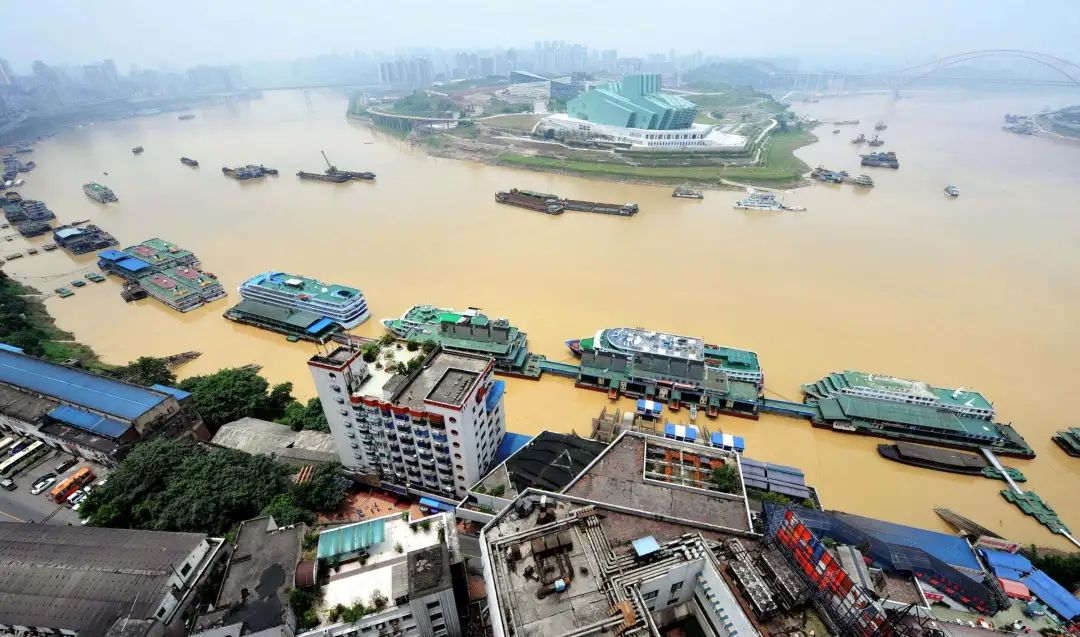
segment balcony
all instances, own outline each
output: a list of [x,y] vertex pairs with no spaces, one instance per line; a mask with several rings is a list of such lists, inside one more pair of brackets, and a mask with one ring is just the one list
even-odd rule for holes
[[444,434],[432,433],[432,437],[433,441],[440,443],[448,443],[448,437]]
[[423,449],[430,449],[432,444],[426,440],[421,439],[417,439],[415,442],[416,447]]
[[444,444],[434,444],[433,448],[435,452],[443,454],[449,454],[449,447]]
[[413,433],[418,437],[423,437],[425,438],[429,436],[429,431],[425,428],[421,428],[413,427]]

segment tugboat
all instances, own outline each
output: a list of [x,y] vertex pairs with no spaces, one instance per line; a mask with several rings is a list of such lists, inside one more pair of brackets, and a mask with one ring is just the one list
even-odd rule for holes
[[960,192],[956,186],[952,185],[949,185],[944,188],[944,192],[949,196],[954,198],[959,196]]
[[197,160],[186,157],[181,157],[180,162],[185,165],[191,167],[198,167],[199,163]]
[[878,135],[875,134],[873,138],[867,144],[872,147],[878,147],[884,145],[884,140],[880,139]]
[[887,126],[884,121],[878,121],[875,125],[874,127],[875,131],[879,131],[884,130],[888,127]]
[[672,197],[678,198],[699,199],[703,199],[703,193],[699,190],[694,190],[680,186],[675,188],[672,193]]
[[871,177],[865,174],[862,174],[855,178],[853,182],[856,186],[867,187],[874,187],[874,183]]
[[132,149],[132,153],[136,155],[140,154],[144,152],[144,148],[140,145],[141,146],[137,146]]
[[860,133],[857,137],[853,139],[851,143],[856,144],[861,144],[866,143],[867,140],[865,134]]

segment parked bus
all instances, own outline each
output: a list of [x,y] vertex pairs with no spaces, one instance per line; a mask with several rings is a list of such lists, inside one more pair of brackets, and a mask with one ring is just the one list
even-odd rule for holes
[[16,454],[12,455],[0,464],[0,477],[8,477],[35,461],[47,452],[48,448],[40,441],[35,441],[27,446]]
[[59,483],[50,492],[50,496],[57,504],[61,504],[76,490],[93,481],[95,476],[91,469],[87,467],[82,467],[70,476]]
[[6,437],[2,440],[0,440],[0,454],[4,454],[7,453],[8,448],[13,445],[16,441],[16,439],[12,437]]

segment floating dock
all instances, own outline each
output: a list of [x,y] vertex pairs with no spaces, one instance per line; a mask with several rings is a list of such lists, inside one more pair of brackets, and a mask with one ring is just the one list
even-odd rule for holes
[[1052,440],[1064,451],[1069,455],[1075,457],[1080,457],[1080,427],[1071,427],[1067,429],[1059,431],[1053,436]]
[[1041,499],[1034,491],[1022,491],[1018,493],[1009,488],[1000,492],[1005,499],[1018,507],[1025,514],[1033,517],[1039,522],[1056,534],[1069,535],[1069,530],[1060,519],[1052,507]]
[[238,304],[228,309],[223,316],[233,321],[271,331],[293,338],[319,343],[324,343],[340,330],[341,326],[328,318],[310,312],[272,305],[249,299],[245,299]]

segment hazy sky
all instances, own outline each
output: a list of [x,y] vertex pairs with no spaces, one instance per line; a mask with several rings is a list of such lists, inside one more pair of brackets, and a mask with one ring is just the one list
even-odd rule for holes
[[0,53],[23,73],[36,58],[51,63],[83,63],[112,57],[123,71],[131,66],[184,68],[196,64],[284,60],[327,53],[404,49],[409,47],[472,48],[530,46],[535,40],[561,40],[598,48],[617,48],[621,56],[674,49],[732,56],[795,56],[823,62],[867,57],[884,62],[924,61],[935,56],[977,49],[1010,48],[1038,50],[1080,62],[1080,0],[802,0],[718,0],[691,2],[683,0],[545,0],[541,1],[499,0],[440,1],[390,0],[375,2],[344,0],[81,0],[34,0],[9,3]]

